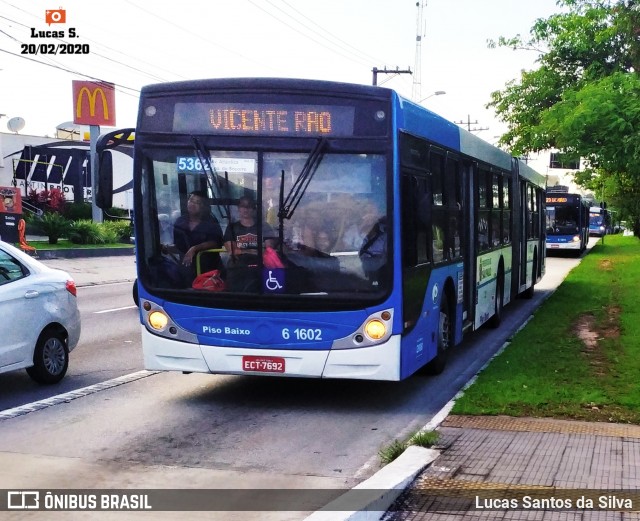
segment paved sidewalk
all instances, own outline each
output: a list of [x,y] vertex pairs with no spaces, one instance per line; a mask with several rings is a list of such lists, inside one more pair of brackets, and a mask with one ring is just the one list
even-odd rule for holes
[[437,446],[427,450],[412,446],[400,457],[354,489],[308,517],[306,521],[455,521],[488,520],[582,521],[600,520],[623,521],[640,520],[640,426],[632,425],[570,421],[539,418],[515,418],[504,416],[447,416],[437,429],[441,436]]
[[385,521],[428,520],[432,521],[489,519],[504,520],[526,519],[547,521],[564,520],[640,520],[640,426],[528,418],[448,416],[438,430],[441,435],[438,448],[443,452],[417,478],[391,506],[384,517]]

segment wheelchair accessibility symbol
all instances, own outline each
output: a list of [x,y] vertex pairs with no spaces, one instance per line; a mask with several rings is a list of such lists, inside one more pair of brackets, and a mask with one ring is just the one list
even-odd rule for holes
[[265,269],[263,272],[263,276],[264,286],[267,292],[283,292],[284,288],[284,270],[277,268],[275,269]]

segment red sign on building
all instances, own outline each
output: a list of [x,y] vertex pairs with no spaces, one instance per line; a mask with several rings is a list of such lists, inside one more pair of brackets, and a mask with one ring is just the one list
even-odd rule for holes
[[74,119],[74,124],[93,125],[115,126],[115,85],[111,83],[91,81],[81,81],[73,80],[73,101]]

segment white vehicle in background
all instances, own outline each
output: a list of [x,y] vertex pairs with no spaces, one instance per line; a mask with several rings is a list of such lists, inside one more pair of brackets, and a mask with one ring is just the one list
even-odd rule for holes
[[66,374],[69,362],[69,353],[78,345],[81,329],[81,321],[77,303],[75,282],[68,273],[47,266],[7,243],[0,241],[0,327],[0,373],[25,368],[30,377],[40,384],[51,384],[59,382]]

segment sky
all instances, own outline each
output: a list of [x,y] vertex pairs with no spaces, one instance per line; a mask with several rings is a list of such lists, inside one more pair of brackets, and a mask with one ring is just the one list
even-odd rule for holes
[[[487,40],[503,36],[528,35],[535,19],[546,18],[559,11],[555,0],[187,0],[172,1],[114,0],[103,2],[80,0],[0,0],[0,115],[0,132],[9,132],[7,121],[21,117],[25,122],[21,135],[54,136],[56,127],[73,120],[72,81],[97,79],[116,84],[116,128],[135,127],[139,90],[146,84],[204,78],[237,77],[287,77],[320,79],[371,85],[373,81],[372,69],[409,70],[413,73],[377,73],[377,85],[391,88],[452,121],[460,123],[493,144],[506,129],[486,106],[493,91],[503,89],[507,82],[519,78],[520,71],[535,68],[535,52],[487,48]],[[55,55],[36,53],[40,44],[64,43],[74,43],[88,54]],[[47,23],[46,11],[64,11],[65,23]],[[431,95],[438,90],[447,94]]]

